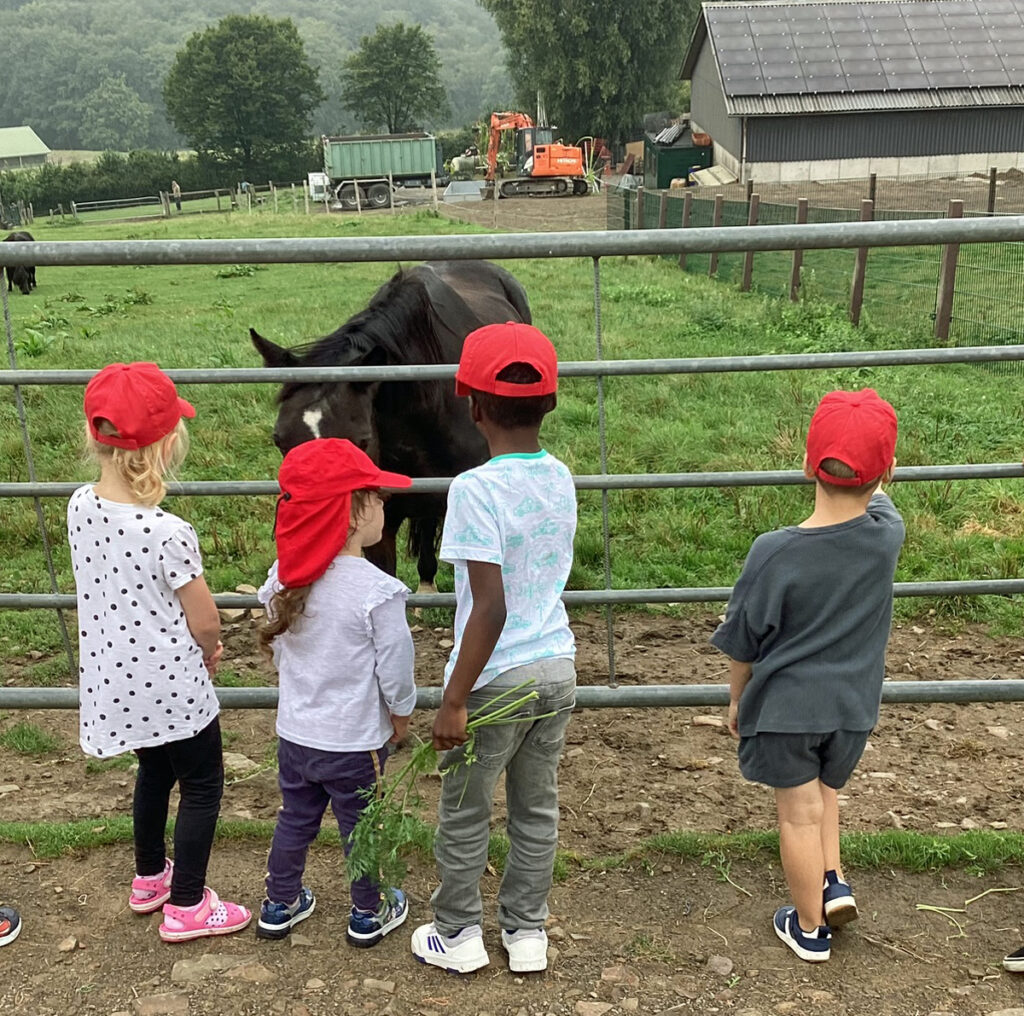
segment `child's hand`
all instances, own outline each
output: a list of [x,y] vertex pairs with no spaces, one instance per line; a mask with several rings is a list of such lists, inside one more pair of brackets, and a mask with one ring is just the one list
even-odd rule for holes
[[728,713],[727,720],[729,732],[734,739],[739,739],[738,722],[738,701],[731,701],[728,708]]
[[394,714],[390,714],[390,718],[394,731],[393,736],[389,739],[389,743],[393,744],[397,744],[404,740],[408,733],[411,716],[397,716]]
[[467,739],[466,726],[468,719],[467,709],[464,705],[460,707],[443,702],[436,715],[432,733],[432,739],[433,747],[437,750],[447,750],[463,744]]
[[216,674],[217,668],[223,654],[224,647],[222,642],[218,641],[216,648],[211,656],[204,659],[204,663],[211,677]]

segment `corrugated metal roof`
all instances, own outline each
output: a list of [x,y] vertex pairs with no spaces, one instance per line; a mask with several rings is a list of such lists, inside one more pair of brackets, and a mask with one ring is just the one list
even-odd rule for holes
[[956,106],[1017,105],[1024,76],[1024,0],[799,0],[763,0],[753,3],[720,2],[703,4],[680,76],[691,77],[701,46],[710,39],[730,113],[780,113],[929,108],[951,102]]
[[1009,88],[910,90],[895,92],[860,92],[802,95],[763,95],[726,97],[726,107],[730,115],[780,115],[861,112],[873,111],[1006,106],[1024,106],[1024,86],[1017,85]]
[[48,154],[50,150],[35,133],[31,127],[26,126],[0,128],[0,159],[6,159],[35,156]]

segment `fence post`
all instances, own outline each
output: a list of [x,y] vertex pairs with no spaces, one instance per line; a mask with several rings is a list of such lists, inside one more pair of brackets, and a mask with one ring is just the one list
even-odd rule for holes
[[869,177],[869,184],[868,199],[874,204],[876,200],[877,184],[877,174],[871,173]]
[[302,187],[304,203],[304,214],[309,215],[309,188],[307,184],[303,182]]
[[[803,255],[803,249],[794,249],[790,282],[790,301],[798,302],[801,279],[801,274]],[[797,203],[796,224],[805,224],[807,220],[809,202],[807,198],[799,198]]]
[[645,202],[644,193],[644,186],[638,185],[636,193],[636,215],[633,227],[636,229],[644,229],[645,225],[644,206]]
[[[724,202],[724,198],[722,194],[716,194],[714,201],[714,207],[712,225],[713,229],[721,226]],[[717,272],[718,266],[718,252],[714,252],[710,254],[708,276],[713,278]]]
[[[71,201],[70,205],[72,217],[76,220],[78,220],[78,215],[76,202]],[[62,222],[65,215],[62,203],[58,203],[58,204]]]
[[[745,254],[741,288],[741,292],[749,292],[751,287],[754,252],[749,250]],[[759,208],[759,194],[753,192],[749,199],[747,226],[753,226],[758,224]]]
[[[857,248],[851,290],[849,314],[850,321],[855,325],[859,325],[863,299],[868,251],[867,247]],[[866,199],[861,202],[860,221],[864,222],[873,220],[873,201]]]
[[389,171],[388,175],[389,195],[389,206],[392,216],[396,215],[397,213],[395,205],[394,194],[393,173]]
[[279,211],[278,194],[277,189],[271,181],[269,185],[271,191],[273,202],[273,208],[276,215]]
[[438,199],[436,179],[436,171],[431,168],[431,187],[433,203],[433,209],[436,213],[438,210]]
[[994,216],[996,199],[997,175],[997,167],[994,166],[990,168],[989,179],[987,207],[987,215]]
[[290,184],[291,200],[291,210],[294,214],[297,210],[297,202],[295,184],[294,182]]
[[[951,243],[943,246],[939,275],[934,331],[934,337],[948,343],[949,337],[955,288],[955,280],[960,244]],[[963,201],[950,199],[946,218],[963,218]]]
[[[693,195],[692,190],[687,189],[683,197],[682,228],[685,229],[689,227],[691,218]],[[686,270],[687,254],[684,252],[679,255],[678,263],[681,270]]]
[[660,194],[659,204],[658,229],[665,229],[667,226],[668,193],[664,191]]

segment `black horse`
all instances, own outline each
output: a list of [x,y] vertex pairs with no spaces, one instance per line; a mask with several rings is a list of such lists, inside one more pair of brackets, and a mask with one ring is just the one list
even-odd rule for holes
[[[32,289],[36,287],[35,266],[7,266],[6,270],[8,283],[8,290],[13,292],[15,288],[19,289],[23,295],[29,295]],[[5,237],[3,242],[34,242],[33,236],[26,231],[15,231]]]
[[[368,366],[457,363],[466,334],[485,324],[511,320],[532,322],[525,290],[510,273],[487,261],[428,262],[399,272],[374,294],[368,306],[327,337],[287,350],[250,330],[251,338],[266,366]],[[345,437],[366,451],[381,468],[417,477],[454,475],[487,459],[487,445],[472,423],[465,402],[455,396],[452,380],[440,381],[332,382],[288,383],[282,386],[273,440],[281,452],[316,437]],[[410,494],[392,497],[386,505],[383,541],[367,553],[376,564],[394,575],[396,566],[396,533],[403,520],[409,518],[409,551],[417,560],[421,590],[432,590],[437,569],[436,538],[446,504],[445,494]]]

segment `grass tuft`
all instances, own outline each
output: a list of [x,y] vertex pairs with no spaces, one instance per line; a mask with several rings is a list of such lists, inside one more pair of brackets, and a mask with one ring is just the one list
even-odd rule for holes
[[48,734],[38,726],[26,721],[20,721],[0,734],[0,745],[23,755],[40,756],[52,753],[59,747],[60,743],[58,739]]

